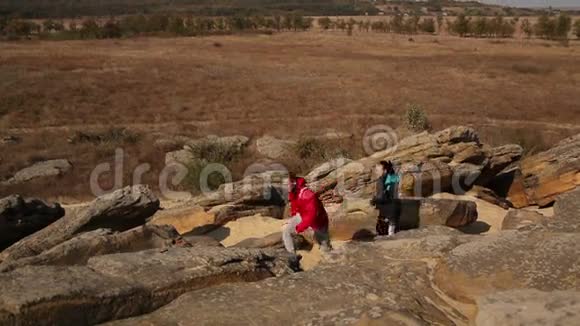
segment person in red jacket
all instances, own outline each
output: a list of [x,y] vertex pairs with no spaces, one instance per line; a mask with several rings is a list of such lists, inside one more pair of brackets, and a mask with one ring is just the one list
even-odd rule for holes
[[[319,244],[322,251],[328,251],[331,249],[328,228],[329,221],[327,213],[322,203],[316,194],[306,186],[306,182],[304,178],[298,177],[291,175],[289,179],[289,199],[291,218],[284,224],[282,234],[284,243],[286,250],[292,254],[296,255],[292,235],[301,233],[309,229],[313,229],[315,241]],[[298,261],[300,256],[295,256]]]

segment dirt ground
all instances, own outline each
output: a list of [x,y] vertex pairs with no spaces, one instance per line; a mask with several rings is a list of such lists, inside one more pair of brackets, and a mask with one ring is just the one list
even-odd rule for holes
[[[123,40],[20,42],[0,44],[0,136],[14,135],[23,138],[20,144],[3,146],[0,152],[0,178],[8,176],[32,162],[52,158],[69,158],[75,167],[74,173],[58,183],[3,189],[0,194],[17,191],[29,195],[46,192],[47,188],[61,196],[74,196],[88,192],[88,175],[97,163],[111,160],[115,148],[121,146],[131,155],[130,164],[151,163],[153,172],[163,164],[164,154],[151,145],[161,134],[199,136],[208,134],[256,136],[266,134],[289,137],[315,133],[326,127],[362,136],[367,128],[381,123],[400,128],[407,104],[419,104],[427,113],[434,129],[460,124],[474,126],[485,141],[494,144],[516,142],[543,148],[567,136],[580,132],[580,43],[572,40],[567,46],[548,41],[463,39],[445,36],[406,36],[390,34],[356,32],[352,38],[340,32],[312,31],[269,35],[243,35],[195,38],[142,38]],[[124,127],[141,136],[129,143],[97,145],[68,143],[67,139],[79,131],[99,131],[113,127]]]

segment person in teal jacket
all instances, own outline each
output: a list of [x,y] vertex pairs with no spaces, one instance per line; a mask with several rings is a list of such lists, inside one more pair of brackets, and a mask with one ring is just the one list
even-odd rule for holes
[[371,200],[371,204],[379,210],[379,215],[377,220],[376,229],[377,235],[394,235],[397,230],[400,211],[400,202],[398,199],[398,193],[400,178],[396,173],[392,162],[388,161],[381,161],[378,166],[381,171],[381,176],[377,179],[375,196]]

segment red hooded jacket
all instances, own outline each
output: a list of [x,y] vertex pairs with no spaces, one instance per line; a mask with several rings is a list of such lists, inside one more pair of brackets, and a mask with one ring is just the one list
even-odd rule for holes
[[301,221],[296,227],[297,233],[301,233],[310,227],[315,230],[327,230],[329,221],[328,220],[328,216],[321,201],[313,191],[306,187],[306,182],[304,178],[296,178],[296,186],[293,192],[289,191],[289,199],[292,217],[293,216],[300,213]]

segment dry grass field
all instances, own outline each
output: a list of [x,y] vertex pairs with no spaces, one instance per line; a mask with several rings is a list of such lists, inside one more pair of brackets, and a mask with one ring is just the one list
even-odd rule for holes
[[[475,127],[486,141],[495,144],[515,142],[539,148],[547,146],[566,136],[580,132],[580,42],[573,41],[566,47],[547,41],[462,39],[444,36],[414,36],[412,41],[406,36],[376,33],[356,33],[351,37],[339,32],[312,31],[269,35],[245,35],[193,38],[146,38],[112,40],[45,42],[35,41],[0,44],[0,136],[13,135],[22,137],[22,144],[0,146],[0,177],[7,176],[35,161],[52,158],[69,158],[75,166],[73,173],[54,183],[0,189],[0,195],[16,191],[28,195],[45,194],[49,188],[52,195],[78,198],[89,193],[88,180],[90,171],[97,163],[110,160],[116,146],[124,147],[129,155],[127,170],[133,165],[144,162],[152,164],[151,179],[163,164],[164,153],[151,145],[159,135],[203,136],[207,134],[256,136],[270,134],[282,137],[298,137],[329,128],[353,133],[358,140],[369,126],[383,123],[399,128],[407,104],[417,104],[424,108],[435,130],[459,123]],[[100,132],[113,127],[125,127],[137,136],[130,141],[101,145],[68,143],[67,139],[78,131]]]

